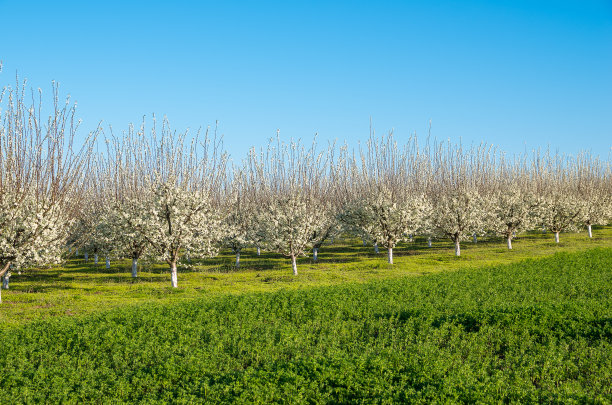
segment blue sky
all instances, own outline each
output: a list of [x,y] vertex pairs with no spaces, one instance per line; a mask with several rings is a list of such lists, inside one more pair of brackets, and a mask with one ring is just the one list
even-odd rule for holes
[[392,130],[400,141],[414,133],[425,138],[430,118],[434,137],[472,143],[489,142],[511,153],[549,145],[569,154],[585,148],[607,157],[612,145],[612,1],[402,1],[220,2],[22,1],[0,0],[2,85],[14,83],[15,72],[49,93],[51,80],[59,81],[62,93],[69,93],[77,102],[84,129],[92,129],[101,121],[118,131],[147,114],[167,115],[174,129],[206,127],[218,120],[225,146],[236,160],[243,158],[249,146],[261,146],[280,129],[282,138],[301,138],[309,141],[317,133],[322,142],[336,139],[353,145],[368,138],[370,116],[378,134]]

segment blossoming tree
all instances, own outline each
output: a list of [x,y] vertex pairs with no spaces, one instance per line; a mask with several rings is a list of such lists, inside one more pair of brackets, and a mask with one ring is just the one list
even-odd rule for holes
[[256,193],[251,196],[261,210],[263,242],[268,250],[277,252],[291,259],[293,274],[298,275],[297,257],[304,254],[314,246],[311,237],[315,231],[323,228],[327,220],[327,213],[330,208],[328,200],[324,197],[330,189],[329,177],[326,171],[332,167],[329,153],[317,152],[315,143],[308,149],[297,142],[285,144],[279,141],[275,144],[271,143],[266,151],[259,154],[251,150],[248,162],[248,181],[256,187]]
[[43,119],[43,103],[42,92],[39,88],[39,95],[32,94],[33,104],[27,104],[25,94],[26,82],[13,87],[7,87],[0,94],[1,119],[0,124],[0,277],[6,276],[11,267],[18,268],[24,265],[40,265],[59,262],[72,219],[71,212],[76,202],[75,196],[82,185],[83,174],[87,172],[93,134],[85,142],[83,148],[76,148],[73,141],[78,127],[75,117],[76,107],[67,99],[63,105],[59,100],[57,85],[53,87],[53,99],[49,116]]
[[177,265],[182,254],[186,251],[198,255],[212,256],[218,253],[218,243],[222,236],[222,210],[219,192],[224,188],[227,157],[221,150],[220,139],[208,137],[208,131],[201,141],[197,135],[187,145],[187,132],[178,134],[170,129],[168,122],[164,118],[159,135],[154,119],[150,133],[146,134],[144,122],[139,131],[131,130],[124,134],[122,143],[116,146],[121,150],[121,159],[114,166],[113,178],[116,183],[114,199],[118,214],[129,229],[135,230],[147,243],[152,253],[170,266],[171,286],[178,287],[178,276]]

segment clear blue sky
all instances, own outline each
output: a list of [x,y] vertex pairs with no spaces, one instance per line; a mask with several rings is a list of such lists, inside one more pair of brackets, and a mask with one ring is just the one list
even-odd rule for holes
[[585,148],[607,157],[612,145],[612,1],[398,1],[222,2],[24,1],[0,0],[0,57],[4,65],[0,84],[12,84],[16,72],[49,93],[51,80],[56,80],[77,101],[84,128],[93,129],[99,120],[119,130],[149,114],[167,115],[174,129],[205,127],[219,121],[226,148],[236,160],[243,158],[249,146],[263,146],[279,127],[282,137],[309,139],[318,131],[320,141],[337,139],[353,144],[368,137],[370,116],[378,134],[392,129],[400,140],[415,132],[425,138],[430,118],[435,138],[492,143],[511,153],[549,145],[569,154]]

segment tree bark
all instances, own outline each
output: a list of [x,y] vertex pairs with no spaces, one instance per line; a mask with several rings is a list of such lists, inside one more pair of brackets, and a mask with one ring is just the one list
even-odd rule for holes
[[477,241],[477,237],[476,233],[473,233],[473,241],[476,245]]
[[460,242],[459,238],[457,238],[454,240],[455,248],[455,254],[456,256],[460,256],[461,254]]
[[95,254],[94,257],[94,264],[97,265],[98,263],[98,254]]
[[296,259],[296,257],[295,255],[291,255],[291,259],[293,272],[293,275],[296,276],[298,275]]
[[507,246],[509,250],[512,250],[512,235],[508,235],[507,238]]
[[376,242],[374,245],[374,249],[376,254],[379,254],[379,248]]
[[393,249],[394,248],[390,247],[388,249],[388,262],[389,264],[393,264]]
[[428,237],[428,247],[431,248],[432,246],[432,241],[431,237]]
[[238,268],[240,267],[240,252],[238,252],[240,251],[236,252],[236,260],[235,267]]
[[363,245],[364,247],[367,246],[367,243],[365,238],[362,238]]
[[259,246],[257,246],[257,256],[260,256],[261,254],[261,250]]
[[[0,277],[2,277],[6,274],[7,274],[11,265],[11,262],[7,262],[0,270]],[[0,288],[0,304],[2,303],[1,292],[2,288]]]
[[110,261],[109,257],[106,257],[105,260],[106,269],[110,269]]
[[318,259],[318,248],[314,247],[313,250],[313,261],[315,261],[315,263]]
[[137,267],[138,259],[133,258],[132,261],[132,268],[131,272],[132,278],[137,278]]
[[0,277],[1,277],[6,273],[7,273],[11,265],[11,262],[7,262],[1,270],[0,268]]
[[9,286],[10,272],[6,272],[3,278],[3,288],[7,290],[9,289]]
[[592,235],[592,225],[590,224],[589,223],[587,227],[588,229],[588,234],[589,238],[590,238],[594,237]]
[[84,255],[85,262],[89,261],[88,260],[88,254],[86,251]]
[[177,288],[178,286],[178,281],[177,270],[176,261],[172,261],[170,265],[171,271],[171,284],[173,288]]
[[555,242],[558,243],[559,243],[559,232],[557,232],[559,231],[555,232]]

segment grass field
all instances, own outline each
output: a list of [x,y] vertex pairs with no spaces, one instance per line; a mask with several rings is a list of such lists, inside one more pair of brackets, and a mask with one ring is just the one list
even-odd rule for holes
[[[126,302],[133,293],[138,304],[82,316],[58,316],[1,328],[0,338],[0,403],[77,403],[100,402],[196,403],[201,402],[242,403],[280,402],[285,403],[421,403],[444,402],[485,403],[610,403],[612,399],[612,246],[573,252],[558,252],[552,256],[481,268],[466,267],[421,277],[395,277],[383,280],[379,273],[417,274],[407,264],[412,256],[403,258],[406,262],[392,269],[364,260],[374,274],[367,283],[345,283],[341,285],[222,295],[212,288],[202,294],[191,285],[182,293],[161,292],[157,301],[123,286],[120,276],[111,283],[119,289],[115,300]],[[478,246],[460,260],[443,262],[456,269],[458,263],[487,259]],[[239,292],[238,275],[221,273],[229,279],[219,279],[233,291]],[[327,278],[317,278],[306,272],[302,285],[332,282]],[[183,276],[190,283],[205,279],[205,272]],[[256,279],[245,277],[242,282],[251,290],[257,289]],[[104,285],[104,303],[111,300],[110,285]],[[352,272],[332,264],[329,271]],[[50,290],[40,293],[59,299],[56,291]],[[76,310],[84,298],[72,298]],[[160,287],[154,273],[148,282]],[[482,249],[496,251],[498,247],[483,245]],[[189,297],[181,302],[168,301]],[[243,270],[247,273],[265,270]]]
[[204,297],[217,297],[229,294],[301,289],[308,287],[361,283],[376,280],[397,278],[512,263],[528,258],[544,257],[559,252],[581,251],[595,247],[612,247],[612,227],[595,227],[593,240],[584,233],[561,235],[561,244],[555,244],[551,233],[533,233],[517,237],[512,251],[508,251],[502,239],[481,240],[476,244],[469,242],[462,243],[462,257],[454,257],[452,243],[443,240],[434,242],[433,248],[428,248],[425,240],[416,239],[414,243],[404,243],[394,250],[394,266],[387,265],[385,252],[376,255],[371,246],[363,247],[359,240],[340,240],[321,248],[318,262],[314,264],[311,257],[299,258],[299,277],[292,276],[289,260],[272,253],[263,253],[258,257],[253,249],[243,252],[239,271],[233,267],[234,257],[228,254],[194,263],[191,268],[179,268],[179,289],[171,289],[168,266],[145,264],[137,279],[131,279],[129,260],[114,262],[109,270],[105,269],[103,260],[95,267],[91,258],[87,264],[82,260],[70,260],[63,266],[50,269],[29,270],[20,275],[14,274],[11,278],[10,290],[2,290],[3,302],[0,306],[0,325],[20,325],[38,319],[57,316],[78,316],[141,303],[168,303]]

